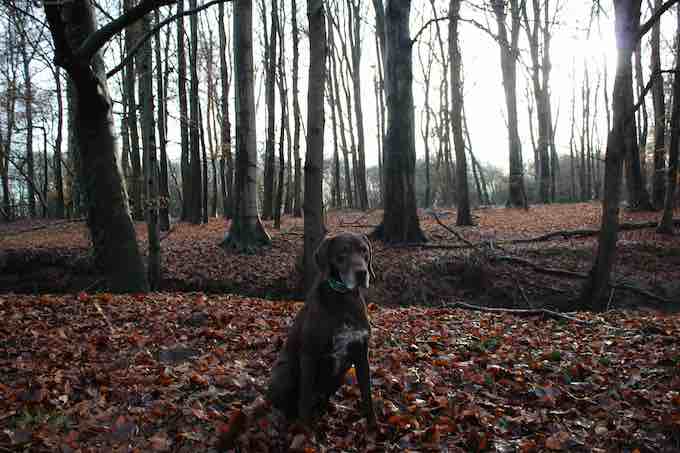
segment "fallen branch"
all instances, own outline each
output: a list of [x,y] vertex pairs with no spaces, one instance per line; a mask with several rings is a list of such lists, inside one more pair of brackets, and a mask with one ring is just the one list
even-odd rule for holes
[[472,242],[466,239],[458,232],[449,227],[442,222],[436,212],[432,211],[431,210],[430,214],[436,221],[439,225],[451,233],[460,241],[472,248],[476,246]]
[[504,308],[484,307],[461,302],[456,302],[452,304],[444,304],[445,308],[449,308],[453,309],[458,308],[489,313],[504,314],[508,314],[516,316],[543,316],[554,319],[572,322],[583,325],[592,325],[592,322],[580,319],[561,313],[551,310],[542,308],[538,309],[516,309]]
[[[556,238],[564,238],[562,239],[589,237],[598,235],[601,231],[598,229],[582,229],[578,230],[567,230],[551,232],[543,235],[532,238],[507,240],[501,241],[502,242],[512,244],[523,244],[535,242],[543,242],[552,240]],[[649,222],[627,223],[622,223],[619,227],[619,231],[631,231],[649,228],[656,228],[658,225],[658,221],[647,221]],[[680,218],[678,218],[673,220],[673,226],[680,226]]]
[[[584,279],[588,278],[588,274],[584,273],[555,268],[544,267],[525,259],[503,255],[499,256],[491,257],[491,260],[508,262],[528,267],[536,272],[555,276],[575,278],[580,279]],[[630,291],[664,304],[671,304],[670,300],[657,295],[649,291],[632,284],[623,282],[617,283],[610,283],[609,286],[614,289]]]

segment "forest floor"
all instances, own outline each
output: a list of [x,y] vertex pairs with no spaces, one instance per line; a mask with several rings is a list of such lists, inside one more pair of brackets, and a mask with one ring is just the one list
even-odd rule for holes
[[[286,439],[295,452],[365,451],[530,452],[549,451],[676,452],[680,450],[680,319],[679,315],[615,309],[600,315],[580,313],[571,321],[475,312],[443,307],[394,308],[370,304],[372,324],[371,355],[373,390],[379,430],[367,435],[359,409],[359,393],[353,368],[318,427],[316,439],[310,439],[293,428]],[[274,360],[299,303],[215,295],[164,293],[130,296],[80,294],[65,296],[0,295],[0,452],[78,452],[216,451],[222,432],[238,434],[239,452],[270,452],[269,415],[254,416]]]
[[[429,212],[421,211],[421,225],[430,241],[422,247],[387,246],[374,240],[376,277],[370,298],[378,304],[436,306],[448,301],[460,300],[482,305],[522,308],[545,307],[568,311],[574,308],[585,274],[592,264],[596,245],[596,235],[564,237],[557,235],[547,240],[525,243],[511,243],[559,231],[599,228],[601,207],[599,203],[533,206],[529,210],[494,208],[474,211],[476,226],[455,228],[455,210],[437,210],[440,223]],[[228,222],[213,218],[208,225],[173,224],[170,233],[162,234],[162,291],[225,293],[270,299],[302,299],[301,276],[298,266],[303,237],[302,219],[284,218],[281,230],[274,230],[270,222],[265,223],[272,237],[272,245],[248,256],[223,250],[219,245],[228,229]],[[84,221],[0,223],[0,292],[31,293],[62,293],[97,292],[103,281],[94,271],[90,254],[90,243]],[[610,308],[647,305],[677,310],[680,299],[680,238],[655,234],[654,227],[621,232],[613,281],[618,284],[611,293]],[[369,234],[380,221],[382,212],[374,210],[365,213],[354,211],[334,211],[327,216],[327,227],[331,233],[347,230]],[[636,213],[622,211],[621,221],[628,223],[655,221],[659,213]],[[142,249],[146,251],[146,231],[143,223],[137,223],[137,230]]]
[[[557,451],[680,452],[680,314],[674,313],[680,297],[680,238],[657,235],[651,227],[622,232],[609,310],[601,314],[583,312],[540,315],[481,312],[459,308],[463,303],[524,309],[553,308],[573,312],[575,298],[593,258],[597,238],[591,234],[551,237],[527,243],[511,243],[563,230],[598,229],[600,209],[596,204],[534,206],[530,210],[488,209],[475,211],[477,227],[455,228],[455,211],[436,211],[441,224],[428,212],[421,212],[421,223],[430,241],[423,247],[389,247],[374,241],[376,280],[367,294],[372,324],[371,359],[379,432],[367,434],[361,414],[355,373],[351,369],[313,440],[294,428],[289,434],[290,451],[470,451],[522,452]],[[266,381],[294,314],[301,308],[297,259],[302,246],[302,221],[286,218],[280,232],[270,228],[274,244],[253,255],[236,255],[218,247],[228,225],[215,219],[203,227],[177,223],[163,239],[163,292],[121,296],[99,291],[100,277],[93,272],[86,229],[82,222],[13,223],[0,228],[0,452],[215,451],[222,432],[237,432],[241,452],[269,451],[268,416],[252,416],[261,403]],[[331,232],[346,230],[368,233],[380,220],[380,211],[330,213],[327,224]],[[623,212],[622,221],[630,225],[655,220],[656,214]],[[138,224],[139,238],[145,248],[144,225]]]

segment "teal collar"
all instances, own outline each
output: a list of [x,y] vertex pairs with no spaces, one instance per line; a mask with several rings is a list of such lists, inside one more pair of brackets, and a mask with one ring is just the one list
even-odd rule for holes
[[336,292],[341,294],[345,294],[351,292],[351,289],[348,288],[345,283],[340,280],[335,279],[331,277],[326,280],[327,283],[330,289]]

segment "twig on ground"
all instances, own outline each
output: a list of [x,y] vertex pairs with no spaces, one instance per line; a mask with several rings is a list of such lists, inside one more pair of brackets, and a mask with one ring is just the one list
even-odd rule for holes
[[111,332],[111,334],[115,334],[115,330],[111,322],[106,315],[103,310],[99,303],[95,301],[94,304],[97,310],[103,318],[109,328]]
[[592,321],[583,320],[561,313],[543,308],[529,309],[518,309],[504,308],[484,307],[461,302],[456,302],[452,304],[445,304],[444,307],[454,309],[459,308],[489,313],[504,314],[508,314],[516,316],[543,316],[554,319],[572,322],[583,325],[592,325]]

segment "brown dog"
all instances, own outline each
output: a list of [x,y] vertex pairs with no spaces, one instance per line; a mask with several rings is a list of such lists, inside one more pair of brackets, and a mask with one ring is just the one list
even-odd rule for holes
[[283,412],[288,420],[297,419],[308,426],[326,410],[329,399],[342,385],[346,373],[353,364],[356,368],[357,376],[368,426],[372,428],[377,425],[372,401],[368,351],[370,327],[366,306],[362,291],[368,287],[373,274],[371,245],[366,236],[348,233],[344,233],[323,240],[316,253],[316,261],[320,272],[303,308],[297,315],[286,342],[274,366],[267,395],[273,406]]

